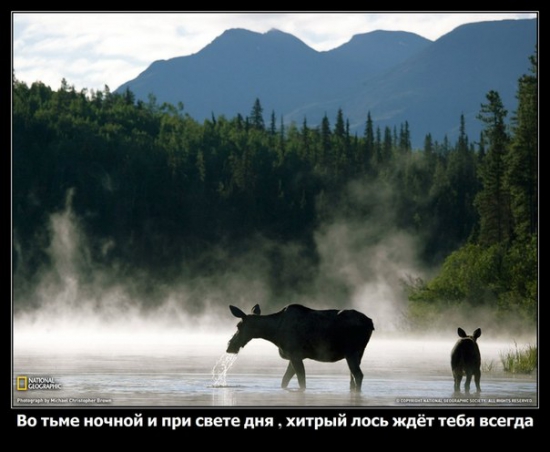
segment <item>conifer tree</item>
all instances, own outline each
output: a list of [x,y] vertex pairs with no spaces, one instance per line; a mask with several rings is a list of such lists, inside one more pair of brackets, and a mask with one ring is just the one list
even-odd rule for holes
[[263,109],[261,105],[260,101],[257,97],[252,108],[249,120],[252,127],[258,130],[265,130],[265,125],[263,115]]
[[481,165],[480,172],[482,184],[482,189],[477,195],[475,200],[480,216],[480,243],[486,246],[501,242],[511,236],[511,218],[509,193],[505,183],[505,160],[509,139],[506,128],[505,118],[508,112],[504,107],[499,94],[495,91],[491,91],[486,95],[488,104],[482,104],[480,113],[478,117],[485,125],[485,135],[488,140],[488,148],[487,153]]
[[506,181],[510,191],[512,211],[516,236],[524,240],[529,236],[537,232],[538,220],[538,98],[537,63],[535,55],[531,59],[531,73],[523,76],[519,79],[517,111],[513,120],[513,128],[514,135],[509,152],[506,157]]
[[361,155],[361,158],[359,159],[359,163],[362,167],[363,172],[367,168],[371,168],[374,162],[375,156],[375,143],[373,123],[370,112],[370,110],[367,115],[367,119],[365,128],[364,141],[364,151]]

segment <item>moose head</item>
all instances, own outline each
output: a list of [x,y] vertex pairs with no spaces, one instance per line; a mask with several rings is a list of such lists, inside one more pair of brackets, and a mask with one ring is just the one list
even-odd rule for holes
[[257,337],[255,329],[256,323],[254,320],[255,316],[259,316],[261,313],[261,309],[257,303],[252,309],[250,315],[248,315],[239,308],[231,305],[229,307],[232,314],[236,317],[242,319],[237,325],[237,331],[228,342],[227,353],[238,353],[240,349],[246,345],[250,340]]

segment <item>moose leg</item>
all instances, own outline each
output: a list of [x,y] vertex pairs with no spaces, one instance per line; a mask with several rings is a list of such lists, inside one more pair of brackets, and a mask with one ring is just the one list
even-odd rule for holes
[[466,375],[465,386],[465,392],[469,393],[470,391],[470,387],[472,376],[473,375],[469,372],[468,371]]
[[294,368],[291,362],[290,361],[283,377],[281,385],[282,388],[287,388],[288,385],[290,381],[295,374],[296,373]]
[[304,390],[305,388],[306,390],[306,383],[305,368],[302,360],[298,359],[294,359],[296,360],[291,360],[291,363],[290,363],[293,367],[297,377],[300,389]]
[[350,381],[350,391],[360,392],[361,390],[362,382],[363,378],[363,374],[360,368],[360,360],[354,357],[345,357],[351,374]]
[[476,370],[476,371],[474,374],[475,384],[476,386],[476,390],[478,393],[481,392],[480,383],[480,378],[481,374],[480,370]]
[[453,374],[454,378],[454,391],[456,392],[460,392],[460,386],[462,378],[462,372],[455,371]]

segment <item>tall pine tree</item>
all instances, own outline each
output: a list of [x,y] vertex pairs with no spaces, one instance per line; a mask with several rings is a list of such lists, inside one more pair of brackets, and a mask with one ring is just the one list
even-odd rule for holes
[[537,232],[538,206],[538,94],[537,67],[537,61],[535,55],[531,60],[531,74],[525,75],[519,79],[517,112],[513,120],[513,128],[514,135],[509,152],[506,157],[507,168],[506,179],[510,192],[512,213],[514,220],[514,229],[516,237],[524,239]]
[[488,148],[486,156],[481,163],[480,174],[483,189],[477,194],[475,201],[480,217],[479,241],[482,245],[489,246],[501,242],[511,236],[511,229],[510,197],[505,182],[505,158],[509,141],[505,120],[507,111],[504,107],[499,94],[495,91],[490,91],[486,96],[489,103],[481,105],[481,111],[478,117],[485,125],[485,136],[488,141]]

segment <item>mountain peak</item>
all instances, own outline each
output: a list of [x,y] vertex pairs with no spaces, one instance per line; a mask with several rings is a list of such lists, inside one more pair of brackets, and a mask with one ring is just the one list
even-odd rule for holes
[[211,42],[202,52],[210,50],[213,47],[219,50],[228,51],[272,51],[276,48],[282,46],[292,46],[313,51],[310,47],[294,36],[278,29],[273,28],[264,33],[257,32],[241,28],[232,28],[225,31]]
[[398,43],[406,43],[406,45],[412,46],[420,48],[428,45],[433,42],[413,32],[378,30],[357,34],[353,35],[351,39],[346,43],[334,49],[335,52],[344,51],[361,46],[380,47],[391,45]]
[[278,34],[282,35],[286,35],[289,33],[286,33],[276,28],[270,28],[265,34],[277,35]]
[[346,43],[329,52],[336,57],[358,62],[371,61],[372,67],[375,67],[377,71],[383,71],[417,53],[421,51],[430,45],[432,41],[410,32],[378,30],[374,31],[355,35]]
[[247,39],[257,37],[261,34],[247,29],[241,28],[228,28],[220,35],[214,39],[213,43],[217,41],[231,39]]

